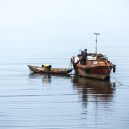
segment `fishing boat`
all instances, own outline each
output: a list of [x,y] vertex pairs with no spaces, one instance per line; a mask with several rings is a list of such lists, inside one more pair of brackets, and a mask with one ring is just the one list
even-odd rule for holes
[[37,66],[28,65],[29,69],[34,73],[38,73],[47,74],[67,74],[69,73],[74,69],[70,68],[52,68],[51,65],[47,65]]
[[71,58],[71,61],[72,63],[76,74],[83,77],[92,78],[97,79],[106,80],[110,78],[110,74],[113,68],[113,72],[115,72],[115,65],[111,62],[109,61],[107,57],[102,54],[98,54],[97,49],[97,35],[99,35],[99,33],[93,33],[96,34],[96,49],[95,53],[87,53],[86,48],[84,52],[83,50],[82,53],[78,55]]
[[[72,57],[72,61],[74,68],[76,74],[83,77],[92,78],[104,80],[109,79],[110,77],[111,70],[113,69],[113,72],[115,72],[115,65],[112,64],[104,55],[100,54],[91,53],[90,56],[87,56],[86,64],[81,64],[80,61],[77,63],[75,63],[73,58]],[[80,59],[81,61],[81,58]]]

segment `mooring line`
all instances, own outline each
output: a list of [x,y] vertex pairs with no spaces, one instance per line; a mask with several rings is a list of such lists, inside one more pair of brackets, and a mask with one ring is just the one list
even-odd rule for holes
[[118,80],[115,76],[113,76],[115,81],[121,86],[124,86],[124,84],[119,81]]
[[[124,84],[119,81],[118,80],[113,74],[113,76],[114,78],[117,83],[121,85],[119,86],[124,86]],[[109,71],[111,70],[107,62],[105,61],[108,67]]]
[[114,80],[121,86],[128,86],[129,88],[129,85],[127,85],[119,81],[118,80],[113,74],[113,76]]

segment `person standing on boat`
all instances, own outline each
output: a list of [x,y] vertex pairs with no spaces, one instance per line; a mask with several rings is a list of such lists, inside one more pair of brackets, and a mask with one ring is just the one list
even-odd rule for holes
[[86,65],[87,55],[87,49],[84,49],[84,51],[81,51],[81,57],[82,55],[81,63],[82,65]]

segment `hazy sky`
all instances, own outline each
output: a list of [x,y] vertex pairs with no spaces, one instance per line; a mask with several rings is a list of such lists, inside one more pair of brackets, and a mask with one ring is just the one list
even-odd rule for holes
[[120,43],[125,43],[129,41],[129,0],[0,0],[0,41],[1,47],[22,47],[24,46],[29,47],[30,45],[37,46],[44,45],[44,47],[55,46],[60,45],[65,47],[71,44],[79,45],[82,43],[92,43],[94,39],[93,32],[101,32],[101,42],[111,42],[115,44],[119,42]]

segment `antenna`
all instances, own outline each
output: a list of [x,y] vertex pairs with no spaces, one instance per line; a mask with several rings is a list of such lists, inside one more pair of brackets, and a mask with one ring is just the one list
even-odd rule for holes
[[97,36],[101,34],[99,33],[92,33],[96,35],[96,41],[95,39],[96,43],[95,52],[97,55]]

